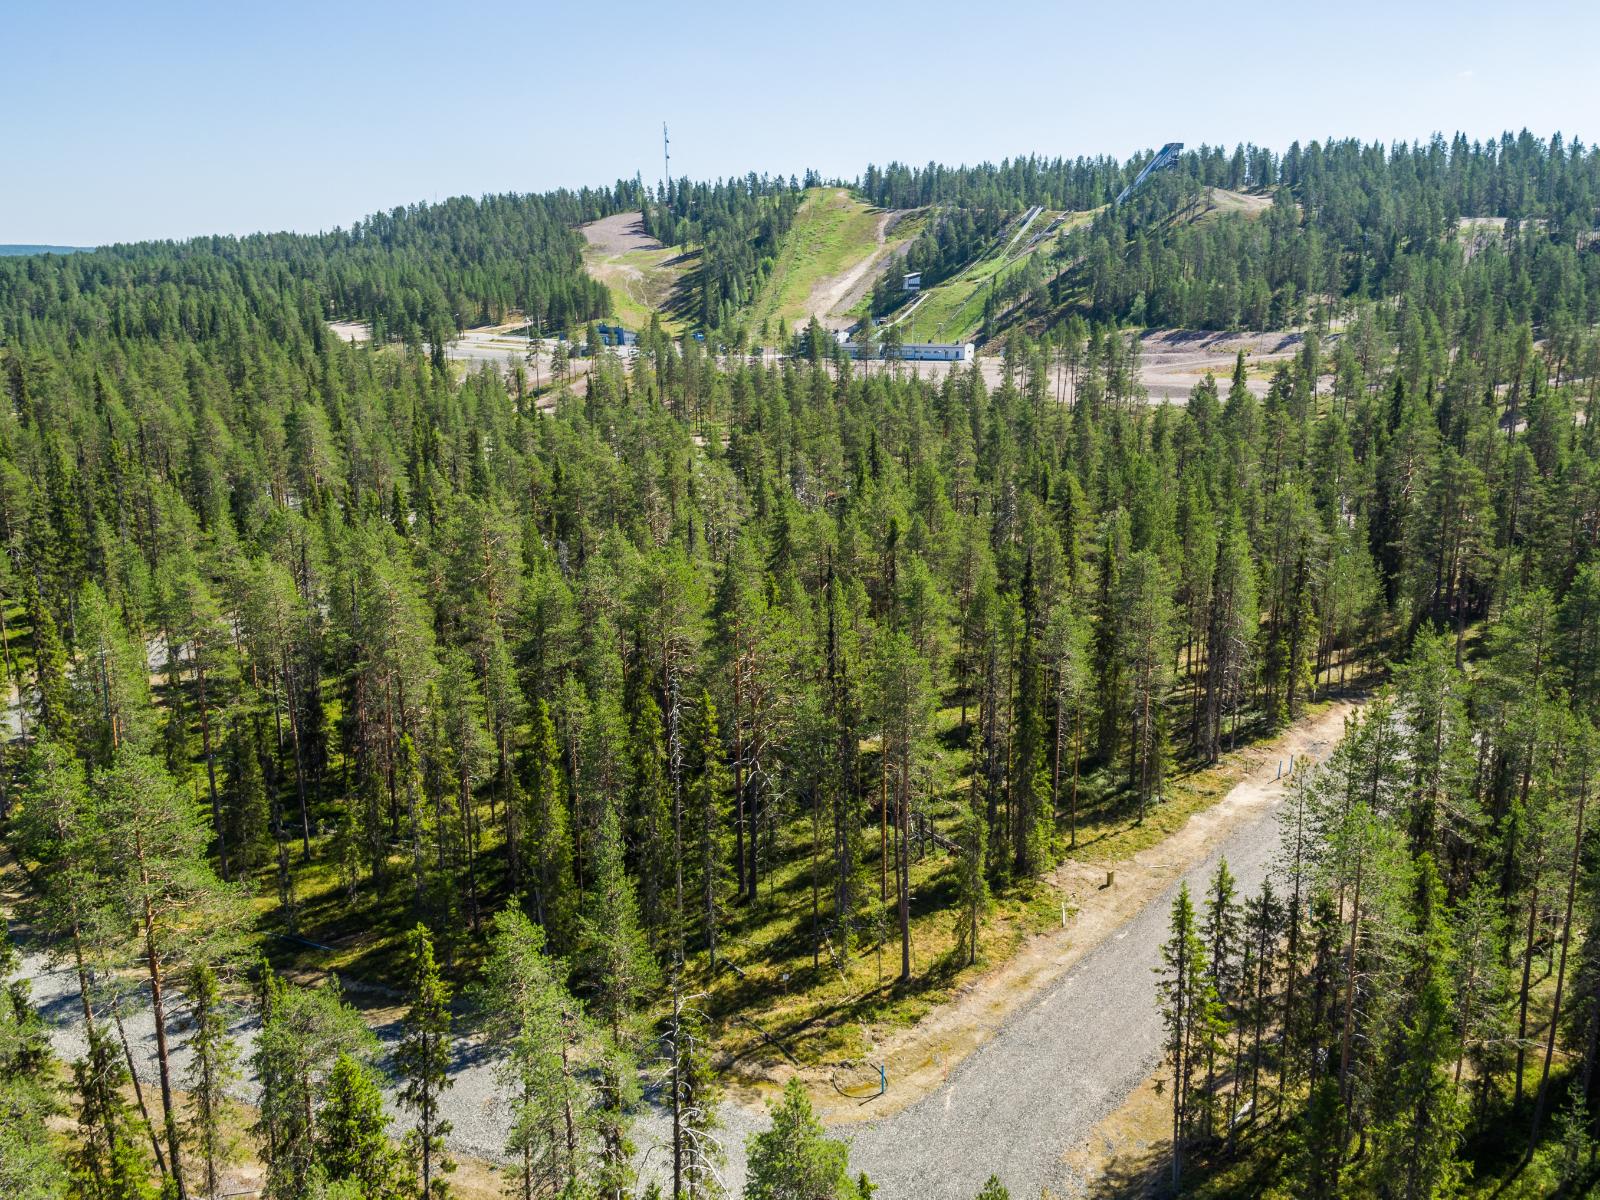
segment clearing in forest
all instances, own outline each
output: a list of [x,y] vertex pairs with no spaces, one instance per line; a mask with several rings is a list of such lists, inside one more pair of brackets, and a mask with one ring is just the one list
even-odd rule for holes
[[1217,215],[1237,213],[1249,218],[1258,217],[1270,209],[1273,203],[1273,195],[1269,192],[1245,192],[1216,187],[1210,187],[1203,193],[1207,206],[1194,215],[1194,219]]
[[1062,233],[1093,218],[1090,212],[1061,213],[1042,210],[1024,228],[1021,217],[1005,228],[988,252],[951,277],[928,289],[925,293],[890,318],[901,327],[905,342],[958,342],[974,339],[982,329],[986,299],[992,289],[998,288],[1040,252],[1054,246]]
[[584,266],[591,276],[606,285],[612,296],[614,317],[626,327],[636,330],[648,326],[652,312],[660,312],[664,326],[675,331],[681,327],[681,311],[687,299],[683,283],[693,263],[693,256],[662,245],[645,231],[641,214],[630,210],[579,226],[585,241]]
[[781,320],[794,330],[814,316],[828,328],[845,328],[854,323],[855,313],[891,256],[905,251],[919,223],[907,210],[883,210],[867,204],[842,187],[810,188],[781,244],[773,268],[750,305],[748,325],[756,334],[765,322],[770,337]]

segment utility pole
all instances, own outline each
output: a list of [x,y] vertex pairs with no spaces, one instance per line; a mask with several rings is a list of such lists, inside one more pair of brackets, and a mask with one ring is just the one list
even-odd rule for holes
[[662,200],[665,205],[670,189],[670,160],[668,131],[667,124],[663,121],[663,152],[664,164],[663,193]]

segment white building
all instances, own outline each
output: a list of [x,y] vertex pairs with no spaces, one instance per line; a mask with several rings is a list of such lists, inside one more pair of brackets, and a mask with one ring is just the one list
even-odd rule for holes
[[921,284],[921,271],[907,272],[903,276],[902,291],[910,293],[919,292]]
[[975,355],[974,343],[929,343],[906,343],[901,348],[899,358],[908,361],[938,361],[971,362]]
[[[898,358],[903,361],[941,361],[966,363],[973,361],[975,354],[974,343],[904,343],[899,349]],[[849,342],[847,348],[853,357],[862,358],[862,348],[859,342]],[[881,342],[874,342],[872,358],[884,358]]]

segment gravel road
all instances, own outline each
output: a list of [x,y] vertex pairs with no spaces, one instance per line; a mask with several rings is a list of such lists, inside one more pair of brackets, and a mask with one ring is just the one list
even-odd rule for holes
[[[1016,1197],[1036,1197],[1045,1186],[1056,1196],[1083,1195],[1083,1184],[1062,1161],[1160,1063],[1162,1030],[1154,986],[1176,884],[1088,954],[1057,983],[1007,1020],[997,1035],[965,1060],[938,1092],[892,1118],[857,1130],[852,1148],[851,1164],[867,1171],[886,1197],[972,1197],[993,1172]],[[1199,893],[1224,856],[1243,894],[1260,888],[1279,846],[1274,804],[1230,833],[1216,853],[1184,876],[1192,892]]]
[[[1062,1160],[1160,1063],[1162,1031],[1153,986],[1176,882],[1053,983],[1011,1014],[992,1038],[960,1064],[935,1092],[893,1116],[840,1131],[851,1143],[851,1169],[867,1171],[886,1200],[965,1199],[974,1196],[992,1171],[1019,1197],[1036,1197],[1045,1186],[1058,1196],[1083,1195],[1083,1186]],[[452,1144],[464,1153],[494,1160],[503,1145],[505,1119],[496,1109],[493,1053],[483,1044],[465,1038],[457,1043],[453,1087],[445,1098],[445,1114],[454,1124]],[[1257,789],[1269,802],[1250,810],[1221,840],[1206,860],[1182,877],[1198,892],[1225,856],[1243,894],[1257,889],[1268,872],[1278,843],[1275,815],[1283,791],[1280,784],[1249,779],[1238,787]],[[56,1052],[69,1063],[85,1051],[75,973],[31,949],[23,955],[37,1005],[48,1021]],[[731,1103],[722,1112],[729,1159],[726,1181],[735,1195],[743,1183],[743,1139],[765,1125],[765,1114]],[[645,1174],[656,1177],[670,1164],[666,1122],[653,1110],[642,1115],[636,1135]],[[130,1008],[124,1016],[141,1079],[156,1080],[153,1024],[147,1007]],[[386,1061],[400,1035],[393,1009],[381,1009],[374,1027]],[[254,1021],[242,1015],[234,1029],[246,1057],[253,1051]],[[174,1066],[180,1080],[188,1064],[187,1034],[177,1034]],[[1308,757],[1321,760],[1332,747],[1333,736],[1307,744]],[[240,1099],[254,1100],[254,1085],[240,1084]]]

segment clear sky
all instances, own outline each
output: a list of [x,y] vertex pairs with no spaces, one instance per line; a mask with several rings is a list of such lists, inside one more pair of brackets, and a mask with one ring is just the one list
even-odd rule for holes
[[1510,128],[1600,141],[1600,0],[1322,0],[903,2],[488,4],[238,2],[10,0],[0,6],[0,242],[75,244],[274,229],[313,231],[347,224],[373,210],[453,194],[536,190],[661,176],[661,121],[671,124],[673,175],[700,178],[759,171],[853,177],[869,162],[974,162],[1016,155],[1128,154],[1172,140],[1285,147],[1292,141],[1343,135],[1390,142],[1461,130],[1480,139]]

